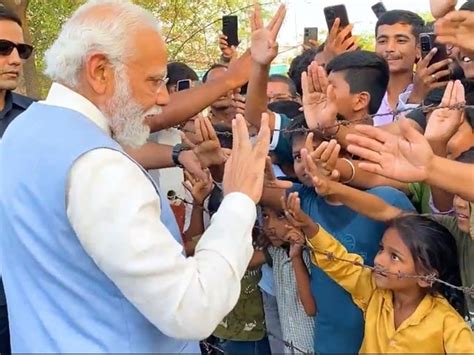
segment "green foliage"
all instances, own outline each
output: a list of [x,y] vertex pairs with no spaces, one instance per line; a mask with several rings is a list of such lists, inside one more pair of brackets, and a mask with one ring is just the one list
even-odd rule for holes
[[[218,60],[220,53],[218,46],[218,36],[221,31],[221,16],[232,14],[239,16],[239,36],[242,42],[240,47],[245,48],[248,43],[249,35],[249,26],[248,15],[254,1],[246,0],[160,0],[135,0],[136,3],[149,10],[160,19],[162,26],[162,32],[168,47],[169,61],[184,61],[196,70],[205,69]],[[85,0],[57,0],[53,1],[37,0],[30,0],[27,16],[36,50],[36,65],[39,73],[40,89],[43,97],[51,84],[42,74],[44,70],[44,54],[57,36],[62,25],[72,13]],[[276,0],[269,0],[262,6],[263,17],[268,20],[269,9],[273,10]]]

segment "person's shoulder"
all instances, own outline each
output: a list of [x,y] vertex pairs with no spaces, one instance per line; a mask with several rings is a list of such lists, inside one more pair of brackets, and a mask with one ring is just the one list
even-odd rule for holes
[[388,186],[378,186],[365,191],[381,198],[386,202],[391,204],[397,207],[407,210],[415,210],[412,204],[408,198],[405,193],[395,188]]
[[32,103],[36,102],[37,101],[29,97],[13,92],[12,93],[12,103],[26,110]]

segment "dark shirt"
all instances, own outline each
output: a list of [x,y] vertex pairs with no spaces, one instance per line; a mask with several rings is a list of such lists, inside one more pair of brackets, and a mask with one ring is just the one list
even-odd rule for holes
[[[2,111],[0,111],[0,138],[2,137],[9,124],[20,114],[28,108],[34,101],[34,100],[22,95],[8,91],[7,92],[5,98],[5,105]],[[0,274],[0,307],[6,304],[2,280]]]
[[5,98],[5,105],[2,111],[0,111],[0,137],[2,137],[9,124],[20,114],[28,108],[34,101],[34,100],[25,96],[9,91],[7,91]]

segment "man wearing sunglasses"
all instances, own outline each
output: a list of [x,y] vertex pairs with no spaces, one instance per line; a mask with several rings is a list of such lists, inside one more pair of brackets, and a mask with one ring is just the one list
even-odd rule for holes
[[[21,21],[17,15],[2,5],[0,5],[0,142],[3,134],[9,124],[34,101],[29,98],[12,92],[17,86],[23,60],[28,59],[33,51],[33,47],[24,43]],[[7,309],[0,269],[0,354],[10,354],[10,342]]]
[[34,100],[13,92],[17,87],[20,74],[23,62],[31,56],[33,50],[32,46],[24,43],[21,21],[16,14],[2,5],[0,5],[0,140],[8,126],[13,120],[17,116],[25,110]]

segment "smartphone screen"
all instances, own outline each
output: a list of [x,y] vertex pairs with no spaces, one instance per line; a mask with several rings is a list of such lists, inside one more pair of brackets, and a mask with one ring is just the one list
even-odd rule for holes
[[305,27],[304,30],[304,44],[306,45],[310,45],[312,44],[308,41],[311,40],[316,41],[317,43],[318,37],[318,28],[316,27]]
[[331,6],[324,8],[324,13],[329,31],[331,30],[334,24],[335,19],[338,18],[340,19],[340,27],[341,29],[349,25],[349,21],[347,11],[345,6],[343,5],[334,5],[336,6]]
[[189,79],[178,80],[176,87],[176,91],[182,91],[190,88],[191,86],[191,80]]
[[387,11],[383,3],[382,2],[378,2],[371,7],[373,11],[377,18],[379,18]]
[[238,37],[238,17],[236,16],[223,16],[222,19],[222,32],[226,37],[227,35],[227,42],[229,46],[238,46],[239,42]]

